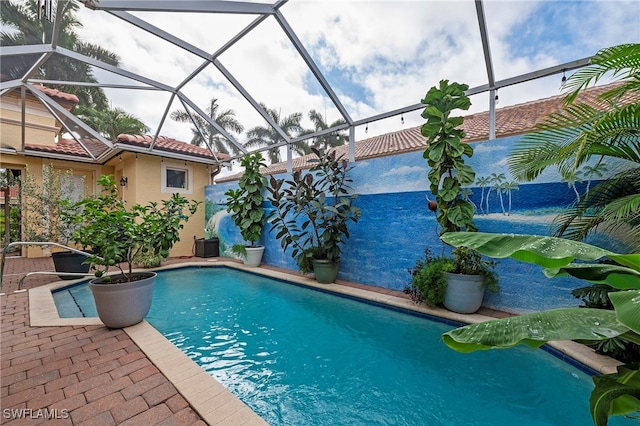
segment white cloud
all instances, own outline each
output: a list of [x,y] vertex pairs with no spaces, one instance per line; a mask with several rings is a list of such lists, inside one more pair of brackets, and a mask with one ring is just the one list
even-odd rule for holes
[[393,168],[382,174],[381,177],[401,176],[405,176],[414,174],[418,174],[422,175],[425,173],[425,169],[421,167],[415,166],[400,166],[402,167]]
[[[357,119],[418,103],[430,87],[443,78],[466,83],[473,87],[486,84],[487,78],[474,1],[337,1],[290,1],[281,8],[282,13],[323,72],[352,118]],[[599,48],[623,42],[637,41],[640,33],[637,25],[640,7],[636,1],[610,1],[570,2],[550,1],[484,1],[485,12],[496,79],[504,79],[578,58],[566,56],[587,51],[591,55]],[[329,122],[340,117],[325,95],[307,91],[310,72],[272,16],[218,58],[256,100],[281,111],[282,116],[314,109],[325,112]],[[202,59],[106,13],[81,7],[80,19],[85,26],[80,32],[81,39],[102,45],[120,55],[123,68],[169,85],[181,83],[203,63]],[[212,54],[256,17],[248,15],[164,13],[132,13]],[[263,120],[213,65],[184,85],[183,92],[204,110],[211,98],[218,98],[221,109],[233,109],[245,129],[264,124]],[[152,92],[109,89],[108,94],[113,103],[143,119],[155,132],[167,107],[170,95]],[[558,94],[559,77],[552,77],[500,90],[500,107]],[[420,110],[404,115],[404,126],[397,117],[369,124],[368,133],[362,125],[356,129],[356,140],[421,124]],[[526,45],[515,45],[514,31],[546,24],[567,23],[560,40],[530,39]],[[172,122],[168,117],[160,133],[186,141],[191,139],[190,125]],[[488,95],[474,95],[471,113],[488,109]],[[557,13],[568,9],[578,12],[563,16]],[[578,13],[582,6],[590,12],[586,16]],[[174,100],[171,111],[183,107]]]

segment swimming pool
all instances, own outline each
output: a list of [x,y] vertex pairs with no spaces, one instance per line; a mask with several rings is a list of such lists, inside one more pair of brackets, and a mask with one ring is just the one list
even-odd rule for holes
[[[508,425],[591,425],[587,401],[593,384],[589,375],[543,351],[520,348],[504,351],[486,351],[463,355],[450,350],[441,342],[441,334],[452,326],[416,316],[226,268],[187,268],[159,273],[152,308],[147,320],[185,353],[271,424],[323,424]],[[72,288],[72,295],[87,315],[91,315],[92,300],[87,288],[81,286]],[[61,314],[70,298],[68,291],[54,295]],[[616,417],[610,424],[632,424]]]

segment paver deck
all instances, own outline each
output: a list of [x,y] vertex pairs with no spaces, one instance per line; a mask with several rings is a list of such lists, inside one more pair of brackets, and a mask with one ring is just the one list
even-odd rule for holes
[[[204,370],[187,361],[177,365],[174,361],[185,356],[145,322],[125,330],[111,330],[101,325],[34,326],[31,322],[28,289],[44,286],[60,280],[55,276],[35,275],[26,279],[23,290],[18,290],[18,283],[27,271],[53,271],[53,264],[50,258],[35,259],[7,258],[0,302],[1,321],[0,326],[0,423],[12,425],[50,423],[64,425],[143,425],[254,424],[262,421],[213,380],[203,380]],[[332,285],[340,292],[405,307],[411,304],[401,292],[339,281],[340,285]],[[612,372],[618,363],[609,358],[595,355],[591,349],[571,342],[557,344],[558,349],[602,372]],[[443,311],[430,311],[425,307],[418,309],[460,321],[477,321],[509,314],[484,309],[477,316],[464,316]],[[169,265],[199,259],[168,259]],[[230,411],[238,415],[219,417]]]

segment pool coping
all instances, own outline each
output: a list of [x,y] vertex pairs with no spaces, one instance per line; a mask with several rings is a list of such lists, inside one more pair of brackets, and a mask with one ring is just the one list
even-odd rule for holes
[[[189,403],[196,412],[209,424],[213,425],[231,422],[240,425],[268,424],[266,422],[173,344],[147,322],[143,322],[123,329],[133,341],[168,379]],[[459,323],[475,323],[495,319],[488,316],[476,314],[467,315],[455,313],[442,308],[429,308],[425,305],[417,304],[405,298],[340,284],[320,284],[312,278],[261,267],[248,267],[236,262],[216,259],[205,261],[194,261],[160,267],[152,270],[158,271],[192,267],[228,267],[281,280],[327,292],[436,318],[442,320]],[[74,326],[103,325],[99,318],[60,318],[51,292],[87,280],[85,278],[72,281],[61,281],[34,288],[29,290],[29,313],[31,325],[40,327],[53,326]],[[547,342],[550,347],[573,360],[603,374],[613,373],[621,363],[613,358],[597,354],[590,347],[570,341]]]

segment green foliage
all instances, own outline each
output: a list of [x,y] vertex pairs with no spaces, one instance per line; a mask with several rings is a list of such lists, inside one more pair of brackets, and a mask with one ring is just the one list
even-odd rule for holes
[[[580,242],[553,237],[545,237],[526,235],[455,232],[442,235],[443,241],[454,246],[465,246],[488,256],[499,258],[509,257],[544,267],[547,277],[569,275],[598,284],[607,284],[620,291],[608,293],[614,310],[585,308],[573,308],[559,309],[469,325],[443,334],[444,342],[451,348],[461,352],[470,352],[483,349],[511,347],[521,343],[537,347],[550,340],[575,340],[589,344],[614,338],[640,345],[640,315],[638,315],[637,302],[640,298],[640,254],[619,254]],[[611,375],[594,377],[595,388],[590,400],[593,419],[596,425],[606,425],[609,414],[626,415],[640,411],[640,376],[637,365],[627,365]],[[588,263],[602,258],[613,260],[616,264]],[[582,263],[572,263],[577,259]]]
[[[137,204],[128,209],[124,201],[120,199],[117,186],[112,176],[101,176],[98,183],[102,188],[101,193],[94,197],[86,198],[73,205],[80,210],[78,214],[66,215],[66,219],[80,226],[73,234],[73,239],[85,247],[91,247],[95,253],[88,260],[96,271],[96,276],[104,276],[112,265],[117,267],[126,280],[130,281],[134,262],[138,255],[167,257],[171,248],[179,239],[179,232],[191,215],[195,213],[200,202],[190,201],[178,194],[173,194],[169,199],[159,202],[152,202],[145,206]],[[128,267],[125,271],[120,262],[126,263]]]
[[[287,140],[281,133],[271,126],[269,122],[265,121],[265,125],[253,127],[246,132],[246,136],[247,140],[245,146],[249,148],[258,148],[268,146],[279,145]],[[282,116],[280,110],[273,108],[269,108],[261,102],[260,106],[270,117],[273,122],[289,137],[304,132],[300,123],[303,117],[302,113],[294,113],[288,116]],[[268,161],[272,164],[279,162],[279,148],[268,149],[267,154]],[[302,155],[306,154],[303,144],[295,144],[291,147]]]
[[[564,100],[563,109],[550,115],[538,126],[535,133],[528,134],[515,143],[508,159],[509,167],[513,175],[521,181],[532,181],[548,168],[556,168],[567,182],[574,182],[581,168],[591,161],[597,166],[610,159],[626,161],[632,167],[614,173],[610,178],[589,190],[585,196],[556,218],[554,235],[581,241],[597,229],[614,232],[635,250],[640,249],[640,66],[640,43],[614,46],[600,50],[592,59],[590,65],[578,71],[569,78],[565,87],[570,91]],[[578,101],[578,94],[605,76],[612,75],[621,81],[598,96],[597,104]]]
[[473,275],[481,275],[483,278],[483,285],[494,293],[499,291],[498,277],[494,269],[497,263],[493,261],[484,260],[481,255],[477,252],[464,247],[457,247],[452,251],[454,268],[452,271],[446,271],[458,274]]
[[83,191],[85,188],[76,188],[73,175],[70,171],[64,172],[56,170],[52,165],[44,165],[42,172],[42,180],[39,184],[28,168],[21,183],[22,211],[23,209],[22,221],[24,229],[24,237],[26,241],[43,242],[52,242],[67,245],[71,239],[74,229],[73,224],[65,219],[65,215],[74,214],[75,210],[70,203],[64,201],[77,201],[77,190]]
[[441,233],[462,230],[474,231],[477,229],[472,221],[475,210],[473,203],[461,195],[462,187],[470,185],[475,181],[475,172],[469,165],[465,164],[464,157],[472,158],[473,148],[469,145],[461,142],[465,135],[463,130],[458,128],[463,124],[463,118],[450,116],[454,109],[468,110],[472,103],[465,93],[469,85],[454,83],[449,84],[448,80],[442,80],[438,87],[432,87],[421,101],[426,107],[421,115],[426,120],[421,129],[421,134],[427,138],[428,148],[422,153],[430,168],[428,175],[430,183],[430,190],[435,197],[438,205],[437,220],[441,227]]
[[[37,45],[51,42],[54,24],[45,19],[38,19],[40,2],[32,1],[23,2],[13,1],[3,1],[0,10],[0,20],[2,27],[0,34],[0,45],[5,46],[28,45]],[[3,57],[2,72],[8,71],[12,79],[21,79],[29,69],[33,73],[28,77],[49,80],[97,83],[92,66],[87,63],[57,54],[42,63],[37,60],[42,54],[28,54]],[[55,24],[60,26],[56,45],[115,66],[119,66],[119,59],[116,54],[98,45],[82,41],[76,32],[82,25],[76,16],[81,3],[72,1],[64,1],[62,7],[62,15],[56,19]],[[102,88],[94,85],[52,85],[63,92],[77,95],[81,105],[104,109],[108,108],[109,102]],[[37,61],[41,65],[36,69],[31,69]]]
[[347,161],[340,156],[336,157],[335,150],[328,153],[313,148],[312,150],[316,156],[314,167],[304,174],[298,170],[290,180],[270,178],[268,190],[270,194],[269,200],[274,208],[267,219],[277,233],[276,238],[280,240],[283,250],[292,247],[292,256],[297,262],[299,269],[305,273],[312,272],[312,259],[325,259],[338,262],[341,256],[341,243],[349,237],[348,222],[357,222],[361,216],[361,210],[351,203],[358,196],[349,192],[351,180],[348,176],[349,169]]
[[108,108],[99,110],[91,107],[85,107],[79,106],[74,110],[74,114],[80,118],[84,122],[110,141],[115,141],[120,134],[126,134],[137,135],[144,134],[149,131],[149,127],[133,115],[120,108]]
[[[193,136],[190,143],[197,146],[206,146],[215,151],[235,155],[240,153],[239,148],[229,141],[220,131],[201,116],[184,110],[177,110],[170,113],[170,118],[178,122],[187,123],[194,125],[191,129]],[[244,129],[241,123],[237,120],[235,111],[230,109],[226,110],[220,110],[217,98],[212,98],[207,106],[206,110],[207,116],[226,132],[232,131],[240,134]]]
[[432,257],[429,249],[425,249],[425,260],[418,260],[413,270],[408,270],[412,277],[411,285],[404,291],[412,295],[412,300],[418,303],[425,302],[430,308],[443,303],[447,285],[447,279],[444,274],[446,272],[452,272],[455,268],[454,262],[451,258],[443,257]]
[[239,182],[239,189],[234,190],[230,188],[225,194],[227,197],[227,211],[232,213],[232,217],[235,223],[240,229],[241,234],[244,240],[251,242],[250,247],[255,247],[255,244],[260,238],[265,222],[264,210],[262,206],[264,198],[261,191],[267,186],[267,179],[260,172],[260,167],[267,167],[260,153],[246,154],[241,160],[241,165],[246,169]]

